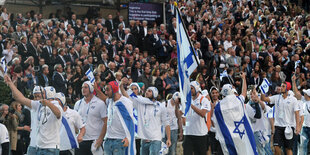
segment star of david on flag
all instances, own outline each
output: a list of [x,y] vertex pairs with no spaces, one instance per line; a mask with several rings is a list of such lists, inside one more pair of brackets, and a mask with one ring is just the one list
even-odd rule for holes
[[181,99],[182,105],[182,112],[183,112],[185,116],[189,110],[191,103],[190,75],[192,74],[197,67],[199,62],[198,61],[195,53],[188,36],[184,26],[183,25],[182,20],[180,16],[179,10],[177,9],[176,19],[177,23],[176,28],[177,26],[177,46],[178,64],[180,92]]
[[234,131],[232,132],[235,133],[239,134],[239,135],[242,140],[243,135],[245,134],[245,130],[241,131],[240,130],[240,125],[244,125],[244,117],[239,121],[234,121],[235,127]]

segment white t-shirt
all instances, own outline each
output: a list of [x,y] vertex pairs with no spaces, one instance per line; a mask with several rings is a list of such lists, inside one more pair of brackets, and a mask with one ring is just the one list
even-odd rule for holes
[[[248,104],[245,106],[247,114],[251,121],[252,127],[254,132],[259,131],[267,131],[267,127],[269,126],[266,126],[266,122],[269,122],[268,118],[267,118],[265,113],[264,112],[264,111],[260,105],[259,105],[261,112],[261,117],[260,119],[254,118],[254,116],[256,112],[254,108],[249,104]],[[266,113],[269,111],[270,107],[268,106],[264,103],[265,105],[265,109]]]
[[288,96],[284,99],[282,95],[274,95],[268,98],[270,98],[270,104],[275,104],[275,117],[274,115],[275,120],[274,124],[275,126],[284,127],[288,126],[295,127],[296,125],[295,115],[295,111],[299,111],[300,110],[296,98],[292,96]]
[[37,146],[40,148],[59,148],[60,144],[60,134],[61,118],[63,114],[63,110],[60,106],[58,102],[59,101],[51,101],[51,103],[55,105],[60,111],[61,115],[60,119],[57,119],[57,118],[53,113],[49,107],[41,105],[40,101],[31,101],[31,105],[33,110],[37,111],[38,115],[37,116],[38,121],[37,132]]
[[168,100],[167,103],[166,112],[167,110],[167,116],[169,121],[170,129],[173,130],[177,130],[178,128],[178,118],[176,117],[175,110],[175,105],[173,105],[171,104],[171,100]]
[[303,126],[306,127],[310,127],[310,112],[309,114],[310,108],[310,101],[306,101],[304,97],[302,97],[303,105],[304,117],[304,121]]
[[0,155],[2,152],[2,148],[1,144],[9,142],[9,136],[8,131],[6,127],[6,126],[1,123],[0,124]]
[[133,104],[131,100],[123,96],[120,96],[122,97],[118,100],[114,102],[115,101],[109,100],[107,99],[106,103],[108,104],[108,114],[107,129],[106,138],[117,139],[123,139],[126,137],[126,133],[124,127],[123,127],[121,122],[122,116],[119,116],[117,112],[117,108],[116,104],[120,102],[125,106],[132,120],[134,120],[133,113]]
[[[68,122],[64,123],[64,120],[62,120],[62,124],[60,130],[60,145],[60,150],[69,150],[73,148],[75,144],[77,149],[79,146],[77,140],[76,134],[75,133],[75,129],[80,129],[85,126],[83,123],[81,116],[79,115],[77,111],[73,110],[68,107],[66,111],[64,112],[63,119],[67,119],[65,120]],[[70,140],[70,138],[75,138]],[[68,127],[67,125],[68,123]]]
[[149,140],[156,140],[161,141],[162,137],[162,132],[161,134],[162,126],[165,128],[169,123],[166,112],[165,108],[158,102],[156,101],[154,102],[147,98],[140,96],[136,96],[132,94],[131,93],[130,97],[133,102],[133,107],[137,110],[138,116],[138,137],[142,139]]
[[[37,146],[36,141],[37,143],[37,132],[38,118],[38,114],[36,110],[32,109],[29,108],[29,109],[31,113],[31,127],[30,138],[30,142],[29,146],[35,147]],[[28,108],[27,105],[26,107]]]
[[[186,123],[184,131],[184,135],[188,135],[201,136],[207,135],[208,131],[207,124],[206,126],[205,118],[198,115],[190,106],[190,108],[186,116]],[[196,99],[191,101],[193,105],[200,109],[205,109],[207,110],[206,117],[207,115],[207,114],[211,109],[210,101],[206,98],[204,97],[200,103],[200,101],[203,96],[200,93],[199,95]]]
[[[99,137],[102,130],[104,124],[103,119],[103,118],[107,117],[107,107],[105,103],[100,99],[95,96],[93,96],[93,97],[89,103],[86,103],[84,99],[82,99],[80,103],[80,101],[78,101],[74,108],[79,114],[82,118],[83,122],[85,125],[86,132],[83,138],[83,140],[95,140]],[[75,107],[78,106],[78,108]]]
[[[210,130],[212,132],[216,132],[216,131],[215,127],[211,125]],[[211,117],[211,121],[213,121],[215,119],[215,115],[213,114]],[[220,101],[221,100],[216,100],[218,101],[215,101],[215,107]],[[211,103],[210,102],[210,104],[211,104]],[[214,110],[214,109],[213,108],[213,110]]]

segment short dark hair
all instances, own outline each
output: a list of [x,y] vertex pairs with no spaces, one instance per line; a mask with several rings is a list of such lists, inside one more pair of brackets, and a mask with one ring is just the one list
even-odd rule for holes
[[166,70],[162,70],[160,73],[160,77],[161,76],[167,73],[167,71]]

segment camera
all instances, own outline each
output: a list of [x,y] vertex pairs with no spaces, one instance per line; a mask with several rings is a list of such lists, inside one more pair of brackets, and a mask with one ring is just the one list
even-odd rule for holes
[[9,109],[9,113],[12,114],[16,113],[15,112],[15,109],[11,107]]

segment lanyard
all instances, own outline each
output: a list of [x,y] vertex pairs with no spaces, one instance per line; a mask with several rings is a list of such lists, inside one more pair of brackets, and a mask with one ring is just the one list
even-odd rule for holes
[[[154,117],[156,117],[156,114],[157,110],[156,105],[154,105]],[[147,105],[145,104],[144,116],[146,116],[146,109]]]

